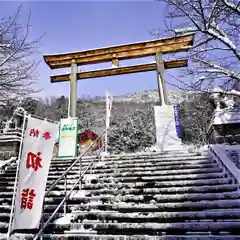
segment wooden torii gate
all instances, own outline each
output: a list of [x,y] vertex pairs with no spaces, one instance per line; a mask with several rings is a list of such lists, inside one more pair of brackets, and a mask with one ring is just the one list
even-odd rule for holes
[[[194,33],[179,36],[145,42],[134,43],[104,48],[89,50],[78,52],[68,53],[53,55],[43,55],[45,61],[51,69],[55,69],[71,67],[71,73],[67,74],[51,76],[50,78],[52,83],[70,81],[70,117],[76,117],[77,87],[77,80],[81,80],[93,78],[97,78],[116,75],[150,71],[157,70],[158,80],[158,86],[160,101],[160,105],[166,105],[168,101],[167,98],[167,91],[164,76],[164,70],[168,69],[184,67],[188,66],[188,59],[183,59],[167,61],[163,61],[163,56],[164,54],[180,52],[186,52],[192,47],[194,39]],[[157,63],[143,64],[123,67],[119,67],[119,60],[124,60],[144,57],[148,57],[154,55]],[[112,62],[115,68],[81,72],[77,72],[77,66],[92,64],[102,63],[104,62]]]

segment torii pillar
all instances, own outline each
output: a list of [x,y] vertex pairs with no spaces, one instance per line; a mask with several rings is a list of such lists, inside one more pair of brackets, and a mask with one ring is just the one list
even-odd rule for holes
[[173,105],[168,105],[168,97],[166,83],[164,73],[165,69],[163,60],[163,56],[161,52],[157,52],[155,56],[156,62],[157,78],[158,82],[159,102],[159,106],[154,106],[155,122],[156,138],[156,142],[155,149],[162,152],[166,150],[170,150],[179,149],[182,147],[182,143],[181,139],[177,135],[176,127],[175,125],[174,110]]
[[168,103],[168,101],[166,85],[164,74],[165,66],[164,68],[163,56],[161,52],[157,52],[155,56],[156,62],[157,79],[158,83],[159,98],[160,106],[169,104]]
[[70,90],[69,103],[68,116],[75,118],[76,116],[77,98],[77,63],[76,65],[75,60],[72,60],[71,67],[70,84]]

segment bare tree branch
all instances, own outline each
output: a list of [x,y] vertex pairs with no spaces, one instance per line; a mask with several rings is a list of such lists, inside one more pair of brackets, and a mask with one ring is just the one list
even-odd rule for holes
[[238,4],[234,4],[234,3],[227,0],[222,0],[225,5],[230,8],[234,11],[240,15],[240,3],[238,0]]
[[239,1],[231,0],[174,0],[157,0],[166,4],[165,19],[166,24],[162,29],[153,31],[152,34],[158,37],[165,36],[167,31],[170,35],[174,32],[177,34],[186,33],[194,30],[196,34],[194,46],[189,53],[190,62],[189,67],[180,71],[179,78],[189,81],[189,77],[197,82],[196,84],[184,84],[192,88],[197,86],[197,90],[207,88],[216,84],[228,89],[235,85],[234,83],[240,80],[240,73],[239,69],[240,61],[240,34],[239,15],[240,5]]
[[31,13],[29,13],[26,23],[24,24],[20,22],[19,18],[21,10],[21,5],[12,17],[3,17],[0,21],[0,97],[0,102],[4,102],[7,100],[20,99],[26,98],[30,94],[37,92],[33,87],[36,79],[36,67],[38,66],[38,62],[33,60],[38,46],[40,42],[41,37],[32,41],[29,39],[30,25]]

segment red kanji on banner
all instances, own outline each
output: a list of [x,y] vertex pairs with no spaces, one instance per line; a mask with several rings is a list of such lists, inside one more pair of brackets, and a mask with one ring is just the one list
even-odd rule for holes
[[45,132],[43,133],[43,137],[46,141],[47,140],[51,139],[51,135],[50,132]]
[[37,168],[42,168],[41,162],[42,160],[41,156],[40,158],[41,152],[38,152],[37,154],[30,152],[28,152],[27,157],[26,164],[26,168],[30,168],[31,167],[36,171],[39,169]]
[[37,195],[33,192],[36,190],[32,189],[26,188],[28,189],[23,189],[22,193],[21,196],[22,194],[21,203],[21,209],[32,209],[34,200],[34,197]]
[[38,137],[40,132],[38,129],[35,129],[34,128],[30,129],[30,131],[29,136]]

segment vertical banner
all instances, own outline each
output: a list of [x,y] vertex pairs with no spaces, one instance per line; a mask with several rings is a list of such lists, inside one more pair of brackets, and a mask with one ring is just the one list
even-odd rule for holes
[[113,98],[107,90],[106,92],[106,128],[109,128],[110,124],[110,120],[112,105]]
[[78,133],[78,119],[76,118],[69,118],[71,117],[65,119],[61,119],[60,124],[59,140],[58,149],[58,157],[75,157],[77,154]]
[[20,166],[18,184],[17,190],[13,223],[13,229],[29,229],[38,228],[39,226],[42,213],[42,208],[48,174],[50,164],[57,132],[57,125],[44,120],[40,120],[29,116],[26,130],[24,136],[22,152],[20,160]]
[[110,120],[112,105],[113,98],[107,90],[106,92],[106,125],[105,140],[105,153],[107,153],[107,143],[108,139],[107,130],[109,128],[110,124]]
[[174,105],[173,107],[174,111],[175,124],[177,135],[180,139],[182,136],[181,122],[180,120],[179,107],[178,105]]

